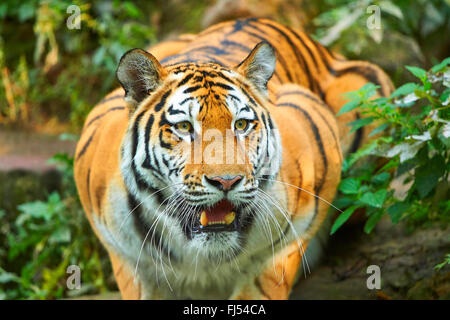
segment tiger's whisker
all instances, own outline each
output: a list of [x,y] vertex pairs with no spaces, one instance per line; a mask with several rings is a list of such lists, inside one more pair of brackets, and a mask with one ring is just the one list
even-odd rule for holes
[[[260,189],[259,189],[266,198],[270,201],[279,209],[283,216],[286,220],[291,228],[291,229],[294,234],[300,252],[302,257],[304,258],[305,264],[303,264],[304,272],[306,278],[306,272],[305,268],[307,267],[310,274],[310,270],[306,255],[305,256],[305,251],[303,248],[303,243],[301,239],[295,229],[290,218],[287,216],[288,212],[283,208],[279,205],[278,201],[272,197],[272,196]],[[290,212],[289,215],[293,216]]]
[[257,178],[257,180],[262,180],[276,182],[298,189],[307,193],[313,196],[326,203],[335,209],[342,213],[343,211],[335,206],[331,203],[325,199],[315,194],[314,193],[302,188],[285,182],[277,180],[261,178]]
[[[145,243],[153,228],[158,222],[162,216],[162,213],[158,214],[158,212],[162,205],[166,202],[171,200],[175,197],[180,196],[176,193],[184,188],[180,188],[176,190],[171,194],[171,195],[162,201],[156,210],[156,213],[157,217],[149,229],[145,236],[139,251],[138,258],[136,264],[134,273],[136,277],[137,274],[139,263],[141,256]],[[172,290],[170,284],[168,283],[170,289]],[[153,242],[153,236],[152,238],[152,244]],[[153,253],[152,255],[152,260],[153,258]],[[163,272],[164,274],[164,269]]]
[[154,192],[149,195],[148,195],[137,205],[128,213],[121,223],[120,227],[119,225],[119,230],[118,232],[120,233],[122,228],[126,221],[133,212],[146,201],[151,197],[156,194],[168,188],[172,187],[176,185],[182,184],[184,183],[178,183],[170,185],[169,185]]
[[[165,208],[159,215],[160,218],[164,217],[162,230],[160,236],[158,249],[159,251],[159,259],[162,271],[166,281],[168,284],[171,289],[170,284],[167,277],[164,266],[164,262],[162,259],[162,247],[164,230],[166,229],[166,225],[167,215],[173,207],[172,205],[181,197],[182,199],[182,195],[181,193],[172,198],[172,199],[166,206]],[[171,263],[170,259],[170,255],[169,253],[168,257],[169,261],[169,265],[174,273],[176,273],[175,272]],[[151,241],[152,244],[155,234],[153,233]],[[183,189],[181,188],[176,191]],[[170,250],[168,252],[170,253]],[[156,224],[155,227],[156,229]]]
[[[259,213],[261,213],[261,219],[259,219],[260,215],[257,216],[259,221],[260,220],[261,220],[263,229],[271,243],[272,253],[272,259],[274,271],[275,271],[275,251],[273,238],[272,234],[272,230],[270,227],[269,222],[265,219],[266,214],[263,209],[262,207],[262,203],[260,204],[261,203],[255,201],[255,205],[257,206],[258,212]],[[258,194],[255,195],[258,196]]]
[[[279,238],[281,243],[281,247],[283,247],[287,246],[288,242],[288,240],[284,232],[279,223],[275,217],[272,213],[272,210],[269,209],[266,202],[261,201],[261,205],[265,207],[267,211],[268,215],[269,218],[273,221],[275,226],[278,228],[279,234]],[[260,190],[257,195],[262,201],[265,198],[261,197]],[[274,272],[276,272],[275,263],[274,264]],[[283,280],[283,275],[282,278],[281,280]]]

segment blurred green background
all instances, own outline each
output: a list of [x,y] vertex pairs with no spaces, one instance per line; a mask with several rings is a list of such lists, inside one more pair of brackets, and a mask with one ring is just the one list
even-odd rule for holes
[[[348,58],[372,61],[382,67],[392,78],[397,87],[415,78],[405,69],[405,65],[417,66],[427,70],[450,54],[450,0],[351,1],[337,0],[232,0],[173,0],[127,1],[6,0],[0,3],[0,157],[9,156],[20,148],[32,148],[26,144],[15,143],[13,138],[24,132],[29,134],[23,139],[45,149],[46,138],[34,140],[28,137],[51,136],[67,142],[67,152],[59,152],[50,160],[53,170],[25,170],[0,168],[0,299],[52,299],[116,290],[106,253],[92,233],[81,209],[72,178],[72,149],[87,113],[107,93],[119,85],[114,76],[118,60],[125,51],[135,47],[146,47],[182,33],[195,33],[217,22],[247,16],[264,16],[306,31],[329,48],[342,54]],[[82,270],[83,289],[75,292],[66,289],[66,267],[72,264],[78,264]],[[374,4],[381,8],[382,30],[371,30],[366,27],[368,16],[367,7]],[[81,11],[81,29],[67,29],[66,22],[70,15],[66,9],[71,5],[77,5]]]

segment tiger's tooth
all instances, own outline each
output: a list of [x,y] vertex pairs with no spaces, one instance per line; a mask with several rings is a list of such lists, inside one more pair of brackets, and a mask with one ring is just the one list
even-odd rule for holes
[[206,213],[205,211],[202,211],[200,219],[200,222],[202,226],[206,226],[208,223]]
[[228,225],[232,223],[234,221],[235,217],[235,212],[231,212],[227,214],[224,219],[226,224]]

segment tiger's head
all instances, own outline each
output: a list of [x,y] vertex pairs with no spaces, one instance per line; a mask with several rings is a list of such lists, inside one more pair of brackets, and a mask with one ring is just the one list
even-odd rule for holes
[[162,67],[155,57],[141,49],[130,50],[121,58],[117,71],[117,77],[125,91],[125,99],[130,109],[130,120],[127,134],[122,144],[121,157],[121,170],[130,191],[149,208],[156,229],[158,223],[187,248],[202,250],[208,257],[219,256],[231,250],[236,252],[241,249],[255,218],[255,198],[257,193],[266,187],[267,180],[277,175],[281,162],[281,143],[277,129],[269,114],[267,84],[275,70],[275,52],[270,44],[263,42],[255,47],[247,58],[234,68],[229,68],[213,63],[199,64],[190,62]]

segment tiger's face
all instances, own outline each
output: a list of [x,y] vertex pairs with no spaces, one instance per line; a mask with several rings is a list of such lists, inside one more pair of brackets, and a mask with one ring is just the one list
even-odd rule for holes
[[213,64],[198,65],[189,63],[163,68],[153,56],[142,50],[136,49],[128,52],[122,57],[117,73],[118,78],[126,92],[126,99],[132,111],[128,133],[130,139],[122,151],[122,167],[128,186],[135,189],[142,201],[156,193],[152,205],[155,224],[162,222],[164,227],[182,235],[187,247],[200,249],[209,257],[231,250],[239,252],[255,218],[255,199],[267,180],[259,180],[276,176],[281,163],[281,146],[279,134],[267,108],[267,83],[275,69],[275,55],[272,47],[266,43],[260,43],[240,65],[232,69]]

